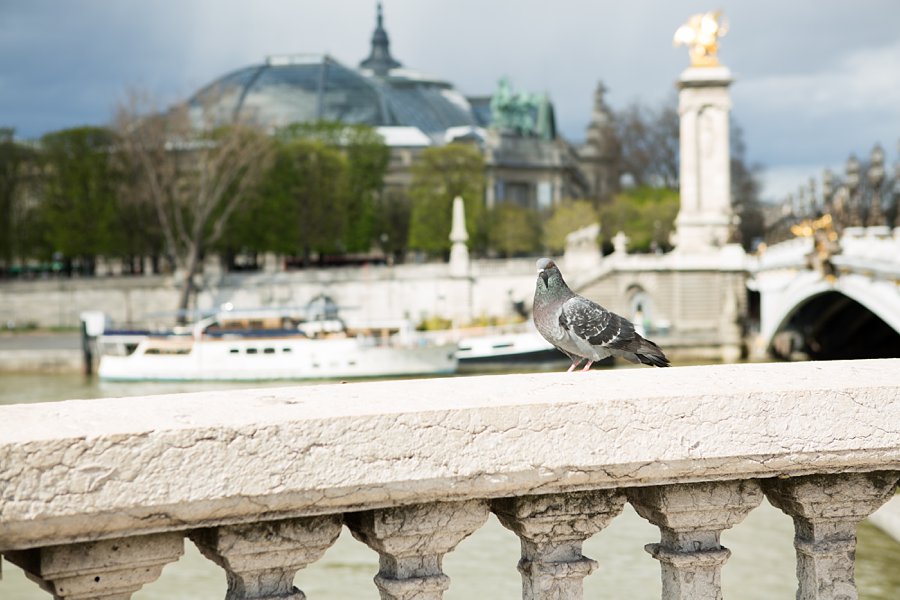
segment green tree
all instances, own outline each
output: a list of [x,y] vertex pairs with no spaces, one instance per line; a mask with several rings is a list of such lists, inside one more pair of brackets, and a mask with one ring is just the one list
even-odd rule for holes
[[485,180],[485,166],[481,153],[476,147],[462,144],[451,144],[446,146],[425,149],[412,169],[412,181],[410,189],[412,212],[409,236],[409,247],[433,255],[445,254],[450,248],[449,236],[452,218],[452,201],[457,196],[463,197],[465,206],[467,230],[476,250],[483,250],[485,231],[482,215]]
[[285,141],[303,139],[318,141],[330,147],[340,149],[346,157],[346,201],[343,207],[345,223],[343,238],[343,249],[348,252],[368,252],[379,233],[374,230],[375,206],[382,192],[384,178],[390,158],[390,151],[383,139],[372,127],[360,124],[350,125],[337,122],[322,121],[314,123],[295,123],[278,131],[277,137]]
[[286,254],[302,255],[307,264],[313,251],[321,254],[344,251],[343,242],[346,226],[347,180],[347,159],[338,149],[321,141],[308,139],[297,139],[279,143],[274,162],[260,193],[267,208],[261,213],[267,216],[270,235],[266,242],[269,249]]
[[82,127],[45,134],[41,139],[41,155],[45,165],[43,213],[47,239],[54,250],[62,253],[67,261],[78,258],[83,264],[82,268],[92,272],[95,259],[98,255],[114,254],[116,203],[116,172],[112,164],[111,155],[114,137],[109,129],[94,127]]
[[644,186],[624,191],[616,196],[611,204],[601,207],[599,214],[605,245],[609,244],[613,236],[619,231],[623,231],[630,239],[629,249],[638,252],[646,252],[657,248],[663,250],[670,248],[669,239],[679,207],[679,193],[674,190]]
[[36,255],[39,251],[39,246],[33,238],[35,230],[31,225],[37,216],[35,208],[26,202],[26,197],[36,178],[35,174],[38,170],[37,157],[33,149],[14,140],[14,129],[0,128],[0,273],[11,268],[16,260]]
[[502,203],[489,210],[488,217],[489,226],[488,233],[488,240],[490,248],[505,257],[534,253],[541,249],[541,226],[539,214],[534,210],[510,203]]
[[388,188],[376,199],[375,210],[374,229],[378,245],[385,254],[392,257],[394,261],[401,262],[407,250],[411,215],[411,204],[409,196],[405,189],[399,188]]
[[543,240],[546,247],[551,253],[560,254],[565,250],[566,236],[570,233],[598,221],[598,215],[591,202],[587,200],[567,200],[555,207],[550,217],[544,225],[543,232]]

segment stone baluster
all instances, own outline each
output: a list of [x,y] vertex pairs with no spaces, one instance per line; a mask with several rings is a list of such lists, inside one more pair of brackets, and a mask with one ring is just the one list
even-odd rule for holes
[[624,495],[617,491],[601,490],[594,491],[509,498],[493,501],[493,510],[503,525],[517,534],[521,541],[522,552],[518,567],[523,581],[523,600],[552,599],[579,599],[583,597],[583,579],[596,568],[597,562],[582,555],[582,542],[607,526],[610,521],[621,512],[625,500]]
[[404,506],[347,514],[345,519],[355,537],[379,553],[379,571],[374,580],[383,600],[439,600],[451,582],[442,571],[442,560],[457,544],[483,525],[489,513],[486,501],[477,501],[443,502]]
[[119,538],[8,552],[4,553],[6,559],[22,568],[27,576],[51,594],[55,600],[127,600],[145,584],[157,579],[165,565],[178,559],[183,553],[183,534],[175,532]]
[[859,522],[878,508],[892,496],[897,483],[898,474],[889,471],[865,474],[847,474],[797,477],[786,479],[774,479],[763,482],[763,487],[770,502],[793,518],[795,526],[795,545],[797,557],[797,574],[799,586],[796,600],[854,600],[858,598],[854,578],[856,529]]
[[674,600],[722,600],[720,576],[721,568],[730,555],[730,551],[720,545],[720,533],[738,523],[761,502],[763,495],[756,481],[729,481],[637,488],[628,490],[628,499],[639,514],[660,528],[662,541],[658,544],[648,544],[645,548],[652,556],[661,562],[663,598]]
[[227,578],[226,600],[303,600],[306,596],[292,584],[297,571],[320,558],[339,536],[342,526],[340,514],[207,528],[191,532],[190,537],[202,554],[225,569]]

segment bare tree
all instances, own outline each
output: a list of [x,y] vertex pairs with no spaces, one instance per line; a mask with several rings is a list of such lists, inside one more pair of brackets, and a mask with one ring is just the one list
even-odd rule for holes
[[654,109],[636,102],[616,115],[617,137],[620,143],[620,170],[631,175],[635,185],[677,189],[679,178],[679,119],[674,97],[667,100]]
[[139,109],[147,104],[133,94],[128,104],[118,107],[115,126],[119,156],[130,173],[125,190],[135,202],[149,202],[154,208],[164,242],[166,258],[174,268],[180,289],[178,308],[183,318],[196,290],[195,278],[200,274],[205,250],[221,238],[228,220],[264,175],[272,155],[271,139],[258,129],[239,123],[219,125],[190,114],[188,105],[181,105],[164,112],[146,112]]

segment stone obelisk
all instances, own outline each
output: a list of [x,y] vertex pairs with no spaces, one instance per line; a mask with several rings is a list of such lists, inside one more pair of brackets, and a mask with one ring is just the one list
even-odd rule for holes
[[688,44],[692,63],[679,77],[680,153],[680,208],[676,221],[675,249],[681,252],[704,252],[722,247],[728,242],[734,219],[731,202],[729,119],[731,104],[729,89],[732,79],[729,69],[719,63],[717,56],[717,39],[725,33],[725,25],[719,23],[719,13],[705,13],[693,17],[675,33],[675,44]]
[[451,277],[468,277],[469,273],[469,253],[466,243],[469,238],[466,228],[465,219],[464,203],[462,198],[457,196],[453,201],[452,210],[452,223],[450,235],[451,247],[449,265],[449,269]]

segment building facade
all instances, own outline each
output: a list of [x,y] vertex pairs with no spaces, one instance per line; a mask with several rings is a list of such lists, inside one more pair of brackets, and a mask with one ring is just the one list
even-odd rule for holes
[[404,67],[391,53],[382,9],[379,3],[369,55],[352,69],[328,54],[304,54],[268,57],[263,64],[244,67],[221,77],[198,91],[188,102],[195,125],[239,121],[254,123],[270,131],[298,122],[334,121],[374,126],[391,150],[391,159],[385,179],[386,187],[405,188],[410,184],[410,169],[423,149],[458,142],[476,144],[485,158],[487,183],[484,202],[490,207],[506,201],[537,210],[549,209],[566,198],[600,198],[613,185],[606,170],[607,144],[602,138],[611,115],[600,97],[584,147],[577,148],[557,134],[553,103],[547,96],[514,91],[507,80],[501,79],[495,92],[488,96],[465,96],[451,82]]

